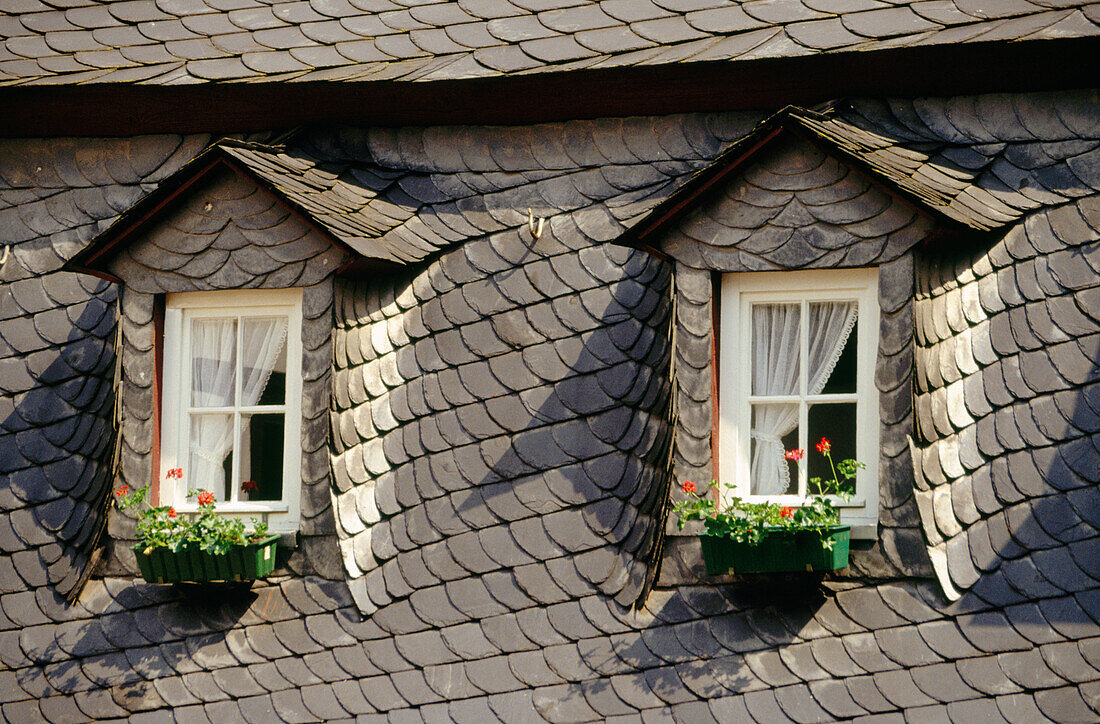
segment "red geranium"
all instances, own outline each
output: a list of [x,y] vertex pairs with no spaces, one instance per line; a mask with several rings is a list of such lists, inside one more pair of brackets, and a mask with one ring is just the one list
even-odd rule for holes
[[116,496],[121,496],[126,495],[130,493],[130,489],[128,485],[122,485],[115,493]]
[[829,453],[831,450],[831,443],[826,437],[822,437],[820,442],[816,444],[816,448],[819,453]]
[[258,482],[250,480],[246,480],[241,483],[242,490],[252,492],[256,491],[258,488]]
[[181,479],[183,478],[183,473],[182,468],[176,467],[178,468],[169,469],[166,473],[166,478],[170,479],[174,478]]
[[804,457],[805,453],[805,449],[792,449],[786,451],[784,455],[785,459],[791,461],[800,461]]
[[205,490],[199,491],[197,499],[200,506],[211,505],[215,502],[215,497],[212,492]]
[[682,486],[683,491],[686,493],[693,493],[696,491],[696,487],[694,483],[690,481],[685,481]]
[[780,512],[780,518],[789,518],[793,517],[793,512],[794,514],[793,508],[784,506]]
[[170,508],[167,513],[167,517],[173,519],[177,517],[177,514],[174,508]]

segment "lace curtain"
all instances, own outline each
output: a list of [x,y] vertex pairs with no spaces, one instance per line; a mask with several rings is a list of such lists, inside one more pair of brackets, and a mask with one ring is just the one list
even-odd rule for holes
[[[801,356],[800,334],[801,304],[758,304],[752,306],[752,394],[765,396],[798,395]],[[784,457],[783,438],[798,425],[799,404],[754,404],[750,435],[755,440],[750,469],[751,493],[759,495],[787,494],[790,488],[790,471]],[[809,359],[807,394],[815,395],[821,392],[832,373],[856,321],[857,305],[853,302],[828,302],[808,304]]]
[[[287,322],[285,318],[215,319],[193,320],[191,337],[191,405],[196,408],[231,407],[257,405],[285,342]],[[193,414],[191,420],[189,485],[212,490],[220,500],[226,500],[224,462],[233,446],[233,414]],[[235,404],[237,356],[237,324],[241,323],[241,389],[239,403]]]

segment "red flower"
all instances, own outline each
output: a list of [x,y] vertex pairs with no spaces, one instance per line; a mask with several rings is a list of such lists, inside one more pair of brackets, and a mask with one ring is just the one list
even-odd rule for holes
[[213,493],[209,491],[203,490],[198,493],[198,503],[200,506],[211,505],[215,502],[215,497]]
[[793,508],[784,506],[780,512],[780,518],[791,518],[793,515]]
[[177,514],[173,507],[168,510],[167,516],[168,518],[173,519],[177,517]]
[[690,481],[685,481],[682,486],[683,491],[686,493],[693,493],[696,491],[696,487],[694,483]]
[[795,461],[800,461],[804,456],[806,450],[800,449],[792,449],[786,451],[784,455],[786,460]]
[[822,437],[820,442],[816,446],[817,451],[821,453],[829,453],[831,450],[831,445],[830,441],[826,437]]
[[128,485],[122,485],[115,493],[116,496],[121,496],[126,495],[130,493],[130,489]]
[[183,473],[182,468],[176,467],[178,468],[169,469],[166,473],[166,478],[170,479],[174,478],[181,479],[183,478]]
[[252,492],[258,490],[258,484],[256,481],[248,480],[242,482],[241,486],[243,490]]

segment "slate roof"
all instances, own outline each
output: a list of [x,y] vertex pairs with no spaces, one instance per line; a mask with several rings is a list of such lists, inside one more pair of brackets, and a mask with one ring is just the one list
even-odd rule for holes
[[1100,677],[1100,642],[1091,623],[1079,628],[1065,623],[1074,614],[1087,623],[1095,609],[1072,597],[1055,597],[1029,607],[942,611],[928,585],[910,583],[847,587],[767,606],[762,599],[739,599],[710,588],[685,588],[656,594],[642,611],[630,612],[593,595],[537,613],[531,609],[506,613],[475,626],[460,625],[396,634],[359,617],[342,583],[315,578],[274,580],[245,592],[216,589],[197,599],[190,591],[114,578],[91,582],[86,600],[69,608],[42,594],[6,594],[2,712],[8,720],[57,722],[125,718],[141,723],[161,720],[170,712],[176,721],[321,721],[362,717],[362,721],[589,721],[648,718],[705,721],[903,720],[903,716],[961,721],[1041,720],[1088,721],[1096,719],[1095,681]]
[[[927,211],[932,211],[973,230],[987,231],[1008,225],[1045,203],[1063,202],[1096,190],[1090,171],[1100,147],[1100,129],[1089,109],[1100,100],[1094,91],[1073,95],[1081,104],[1056,103],[1045,110],[1042,121],[1059,141],[1049,141],[1041,148],[1029,142],[1034,139],[1023,120],[995,134],[983,128],[980,114],[958,129],[941,121],[935,129],[922,122],[919,114],[896,117],[888,107],[843,102],[818,110],[788,106],[760,123],[753,131],[729,146],[713,163],[696,173],[622,236],[623,243],[651,243],[668,224],[681,217],[700,198],[792,133],[815,141],[825,151],[858,168]],[[1014,143],[1013,153],[1005,153],[1005,142]],[[996,120],[1004,126],[1004,113]]]
[[[1095,91],[1061,96],[1081,103],[1058,103],[1043,119],[1053,140],[1036,141],[1023,127],[1005,130],[1004,141],[981,143],[988,130],[929,128],[917,116],[898,118],[883,109],[842,102],[819,111],[787,107],[744,135],[681,116],[621,120],[623,139],[612,142],[596,124],[585,122],[514,128],[464,129],[457,147],[438,131],[414,129],[358,131],[352,129],[294,136],[275,145],[223,139],[123,215],[99,240],[76,255],[71,268],[82,268],[97,246],[132,230],[130,224],[217,157],[228,158],[256,176],[339,241],[365,258],[400,264],[416,263],[457,243],[528,223],[529,216],[554,220],[557,215],[579,213],[594,224],[610,223],[600,239],[642,244],[686,208],[690,200],[751,160],[786,130],[812,138],[827,151],[856,166],[924,208],[972,229],[986,231],[1017,221],[1026,211],[1088,192],[1089,171],[1100,146],[1100,130],[1084,109],[1098,101]],[[742,114],[735,116],[741,125],[753,116]],[[398,154],[378,150],[397,147]]]
[[838,2],[834,0],[463,0],[425,3],[400,0],[233,0],[130,0],[119,2],[26,0],[0,13],[0,84],[45,83],[138,83],[167,84],[233,81],[403,80],[426,81],[580,69],[792,57],[819,53],[1016,40],[1095,36],[1100,22],[1100,5],[1089,1],[1021,0],[1005,3],[983,3],[966,0]]
[[[365,258],[409,265],[465,240],[528,224],[531,218],[590,227],[593,237],[608,242],[665,198],[697,170],[712,160],[721,148],[748,129],[755,117],[749,114],[624,119],[609,123],[582,121],[523,128],[405,129],[342,130],[301,134],[279,145],[223,140],[208,149],[121,216],[95,243],[74,256],[71,268],[82,268],[106,246],[129,234],[171,194],[223,157],[258,179],[342,243]],[[456,144],[449,133],[460,134],[462,141]]]

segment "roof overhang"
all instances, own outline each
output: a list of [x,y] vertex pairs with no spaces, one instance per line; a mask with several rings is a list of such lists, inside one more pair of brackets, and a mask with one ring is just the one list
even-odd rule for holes
[[122,249],[135,240],[162,217],[165,212],[174,207],[193,190],[220,171],[226,170],[245,177],[274,197],[296,217],[346,253],[349,260],[336,270],[336,274],[390,271],[398,266],[384,259],[371,259],[354,250],[274,186],[229,154],[225,148],[236,144],[231,140],[222,140],[209,147],[170,176],[159,183],[157,187],[127,210],[109,227],[100,233],[63,265],[64,270],[88,274],[114,282],[120,281],[108,271],[109,261]]
[[835,119],[827,106],[817,111],[789,105],[763,121],[753,131],[730,146],[712,163],[697,172],[674,193],[642,217],[619,238],[616,243],[643,249],[662,257],[668,257],[660,248],[662,233],[698,205],[766,151],[794,137],[808,141],[865,176],[873,183],[937,223],[941,231],[983,232],[999,226],[982,217],[959,218],[957,214],[946,212],[949,197],[937,193],[935,189],[923,189],[913,184],[899,183],[899,178],[892,178],[861,154],[857,144],[845,144],[821,129]]
[[1100,57],[1100,36],[1011,42],[974,42],[826,53],[780,58],[643,65],[592,70],[582,69],[436,81],[230,82],[172,85],[110,83],[25,85],[0,87],[0,136],[129,136],[142,133],[241,132],[325,122],[369,125],[522,124],[584,118],[774,108],[789,104],[811,106],[831,98],[850,96],[913,96],[1061,90],[1082,87],[1082,76],[1066,71],[1090,57]]

